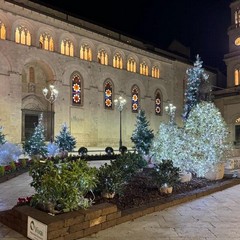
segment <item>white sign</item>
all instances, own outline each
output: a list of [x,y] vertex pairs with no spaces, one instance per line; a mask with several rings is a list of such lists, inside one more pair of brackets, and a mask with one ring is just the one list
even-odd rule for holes
[[29,216],[28,217],[27,235],[27,237],[33,240],[47,240],[47,225],[44,224],[34,219]]

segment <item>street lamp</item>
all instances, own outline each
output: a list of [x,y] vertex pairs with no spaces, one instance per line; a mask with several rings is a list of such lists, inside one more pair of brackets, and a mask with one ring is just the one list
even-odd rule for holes
[[42,91],[43,94],[45,98],[50,104],[51,108],[50,109],[51,114],[50,119],[50,141],[53,142],[53,104],[56,100],[58,96],[58,91],[59,90],[55,89],[54,85],[49,85],[50,93],[49,90],[46,88],[45,87]]
[[126,100],[121,96],[119,96],[119,98],[114,100],[114,103],[118,110],[119,110],[120,114],[120,135],[119,146],[119,150],[122,146],[122,116],[121,116],[123,108],[126,103]]
[[173,124],[174,122],[176,107],[175,105],[174,107],[174,105],[170,103],[169,105],[165,107],[165,110],[169,116],[169,120],[170,124]]

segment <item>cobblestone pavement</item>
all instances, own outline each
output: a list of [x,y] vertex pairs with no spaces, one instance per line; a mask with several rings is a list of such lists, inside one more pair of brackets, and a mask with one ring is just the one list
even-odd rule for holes
[[[240,184],[228,189],[182,204],[157,212],[147,215],[130,222],[124,223],[102,231],[89,237],[82,238],[82,240],[163,240],[240,240]],[[16,201],[19,196],[26,196],[30,195],[34,192],[31,188],[29,184],[31,180],[27,172],[16,178],[0,184],[0,211],[8,209],[16,204]],[[0,240],[21,240],[28,239],[0,223]]]

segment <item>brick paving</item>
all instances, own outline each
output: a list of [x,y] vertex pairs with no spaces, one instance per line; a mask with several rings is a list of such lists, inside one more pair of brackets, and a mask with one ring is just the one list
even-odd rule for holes
[[[240,218],[240,184],[222,191],[217,192],[210,195],[157,212],[138,218],[133,221],[127,222],[102,231],[89,237],[81,238],[83,240],[131,240],[217,240],[240,240],[240,230],[239,226]],[[31,180],[27,172],[21,175],[4,183],[0,183],[0,211],[8,209],[15,205],[18,197],[31,195],[34,191],[29,184]],[[22,240],[27,239],[18,233],[0,223],[0,240]]]

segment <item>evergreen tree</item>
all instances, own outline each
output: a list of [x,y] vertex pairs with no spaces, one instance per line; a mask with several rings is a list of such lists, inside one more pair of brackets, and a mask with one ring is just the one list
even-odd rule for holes
[[196,56],[196,61],[194,62],[194,66],[191,68],[187,69],[186,74],[187,74],[187,78],[185,94],[183,114],[182,116],[184,121],[186,121],[191,110],[194,106],[202,100],[206,100],[210,99],[210,93],[211,89],[210,84],[208,80],[208,74],[206,74],[204,69],[202,67],[202,62],[200,59],[199,55]]
[[188,145],[189,147],[189,152],[185,154],[188,158],[190,155],[192,162],[192,170],[200,177],[205,175],[205,173],[218,163],[224,160],[226,156],[229,152],[229,144],[227,140],[229,132],[226,124],[221,114],[216,106],[211,102],[202,101],[194,107],[190,113],[188,118],[185,124],[185,131],[187,135],[190,142]]
[[38,123],[32,135],[25,143],[23,147],[25,151],[28,155],[32,157],[35,156],[40,155],[43,157],[45,157],[47,153],[47,148],[45,143],[44,130],[45,130],[43,124],[43,118],[42,113],[39,118]]
[[149,123],[146,118],[144,110],[139,110],[139,111],[136,118],[136,122],[135,126],[136,126],[135,130],[133,132],[131,139],[132,141],[135,145],[136,150],[141,154],[146,155],[149,153],[149,150],[152,143],[152,141],[154,137],[153,130],[149,129]]
[[5,138],[5,134],[3,134],[3,128],[4,127],[0,126],[0,145],[4,144],[6,142]]
[[66,151],[70,152],[73,151],[76,145],[76,141],[74,137],[71,135],[67,126],[65,122],[62,126],[61,130],[58,136],[56,136],[55,144],[56,142],[56,144],[60,150],[61,151]]

